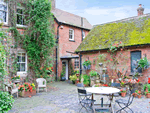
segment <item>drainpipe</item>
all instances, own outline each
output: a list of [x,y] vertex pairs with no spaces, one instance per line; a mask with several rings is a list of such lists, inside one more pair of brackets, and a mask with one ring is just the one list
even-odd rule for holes
[[80,59],[80,77],[81,79],[82,69],[82,55],[81,54],[79,55]]
[[[83,29],[82,27],[81,29],[81,34],[82,40],[83,42]],[[83,27],[83,17],[81,17],[81,26]]]
[[57,51],[58,53],[58,48],[59,36],[59,28],[62,23],[60,22],[58,22],[57,33],[56,46],[56,78],[55,78],[57,82],[58,76],[58,56]]

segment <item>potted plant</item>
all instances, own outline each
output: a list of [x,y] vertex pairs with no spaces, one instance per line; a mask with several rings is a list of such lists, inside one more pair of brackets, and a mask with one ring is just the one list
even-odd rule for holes
[[95,80],[96,75],[97,77],[97,72],[92,70],[89,74],[90,74],[90,76],[91,80]]
[[139,60],[138,63],[138,64],[140,67],[140,68],[144,69],[148,68],[149,64],[147,58],[145,56],[144,58]]
[[91,61],[89,60],[85,60],[83,64],[83,66],[85,70],[89,70],[91,67]]
[[75,75],[73,75],[69,77],[73,84],[75,84],[75,83],[77,79],[76,73]]
[[24,84],[19,86],[18,88],[19,94],[21,97],[26,97],[30,96],[30,97],[34,95],[36,95],[36,89],[34,83],[30,84],[31,83],[24,83]]
[[145,92],[144,92],[147,98],[150,98],[150,84],[145,84],[143,87],[143,88]]
[[12,77],[11,78],[13,82],[13,83],[17,83],[20,82],[20,75],[18,76],[14,75],[16,76]]
[[80,73],[79,75],[79,70],[76,71],[76,76],[78,76],[79,78]]
[[135,93],[137,94],[138,98],[141,98],[141,91],[140,90],[136,90]]
[[125,97],[126,95],[126,90],[121,89],[120,92],[122,97]]
[[66,79],[65,75],[66,71],[66,67],[63,67],[61,73],[61,81],[65,81]]
[[89,76],[85,74],[84,76],[83,74],[83,80],[84,78],[83,83],[85,86],[89,86],[90,82],[90,76]]

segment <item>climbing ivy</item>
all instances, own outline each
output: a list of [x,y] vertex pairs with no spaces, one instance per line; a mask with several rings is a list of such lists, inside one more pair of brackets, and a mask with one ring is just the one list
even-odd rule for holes
[[[46,68],[50,67],[51,60],[52,60],[51,56],[53,51],[53,48],[55,44],[54,32],[53,27],[54,19],[53,21],[53,16],[51,12],[51,2],[48,0],[23,0],[21,1],[25,4],[24,7],[25,21],[27,27],[23,29],[25,29],[24,35],[21,35],[18,31],[13,21],[10,30],[14,38],[17,43],[16,43],[15,47],[21,46],[22,48],[26,50],[28,57],[28,76],[29,74],[32,78],[32,80],[35,80],[35,77],[41,77],[39,76],[47,77],[47,73]],[[14,14],[12,16],[14,18],[17,16]]]

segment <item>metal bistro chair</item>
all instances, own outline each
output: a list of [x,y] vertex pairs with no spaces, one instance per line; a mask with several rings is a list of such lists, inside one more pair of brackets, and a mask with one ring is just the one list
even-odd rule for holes
[[84,89],[78,89],[78,94],[79,102],[82,107],[80,110],[79,109],[79,113],[80,113],[80,112],[82,109],[83,108],[85,108],[87,112],[88,113],[88,108],[91,108],[89,109],[93,111],[91,112],[95,112],[93,110],[93,107],[92,107],[95,101],[95,100],[90,99],[93,97],[91,95],[87,95],[86,90]]
[[[115,87],[116,88],[121,89],[121,87],[120,83],[111,83],[111,87]],[[115,97],[119,97],[121,95],[118,93],[114,93],[113,97],[114,96]]]
[[[131,108],[128,107],[132,104],[134,98],[133,94],[133,92],[134,94],[136,89],[132,89],[130,92],[128,100],[124,99],[118,99],[114,101],[122,108],[120,109],[115,113],[119,113],[120,112],[121,113],[122,109],[123,110],[127,113],[129,113],[124,109],[128,108],[132,113],[134,113]],[[122,107],[122,105],[123,105],[123,106]]]

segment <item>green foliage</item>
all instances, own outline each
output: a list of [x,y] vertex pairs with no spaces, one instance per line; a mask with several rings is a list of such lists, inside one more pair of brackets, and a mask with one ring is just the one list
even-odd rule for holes
[[97,72],[92,70],[90,73],[89,73],[91,77],[97,76]]
[[4,113],[9,111],[12,107],[14,102],[14,100],[10,94],[7,93],[9,92],[4,92],[0,91],[0,112]]
[[83,66],[86,66],[91,65],[91,61],[89,60],[85,60],[83,64]]
[[61,77],[64,77],[66,72],[66,68],[65,65],[62,69],[61,73]]
[[88,85],[90,84],[90,76],[89,76],[85,74],[84,76],[83,74],[83,80],[84,78],[83,84]]
[[145,92],[146,88],[148,88],[148,92],[150,92],[150,84],[144,84],[143,89]]
[[145,68],[149,66],[149,65],[148,61],[146,57],[144,57],[144,58],[139,60],[138,64],[139,64],[141,68]]
[[76,52],[81,51],[96,50],[110,48],[111,44],[113,43],[117,43],[121,41],[123,42],[124,46],[128,46],[142,44],[149,44],[150,42],[150,19],[146,19],[148,18],[147,16],[145,20],[145,18],[138,19],[134,19],[129,21],[128,20],[123,22],[114,23],[110,23],[102,25],[99,25],[95,27],[91,30],[87,36],[77,49]]
[[[53,27],[54,19],[53,21],[53,16],[51,12],[51,2],[47,0],[27,0],[26,2],[26,6],[24,12],[24,13],[29,16],[25,19],[25,22],[28,27],[24,29],[26,30],[25,31],[24,35],[20,35],[20,34],[15,26],[11,27],[10,31],[11,30],[13,32],[15,40],[18,44],[23,46],[23,50],[24,48],[27,52],[28,58],[29,64],[28,62],[30,76],[34,77],[32,78],[43,76],[45,79],[47,76],[47,68],[50,67],[52,58],[51,57],[53,50],[52,50],[55,44],[55,40]],[[11,17],[14,18],[16,17]]]
[[69,77],[71,81],[76,81],[77,79],[76,73],[75,75],[73,75]]

